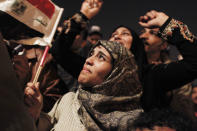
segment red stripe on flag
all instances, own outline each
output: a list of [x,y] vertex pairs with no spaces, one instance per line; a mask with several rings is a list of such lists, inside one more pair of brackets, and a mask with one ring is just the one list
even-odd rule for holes
[[27,0],[27,1],[37,8],[47,16],[50,18],[52,17],[55,11],[55,7],[53,3],[51,1],[47,0]]

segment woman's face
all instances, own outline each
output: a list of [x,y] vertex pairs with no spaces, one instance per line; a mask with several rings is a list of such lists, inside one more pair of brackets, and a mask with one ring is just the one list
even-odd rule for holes
[[106,49],[100,45],[96,47],[95,47],[91,53],[90,51],[90,56],[87,58],[83,68],[78,78],[78,82],[83,86],[85,87],[89,87],[94,86],[100,84],[104,81],[111,71],[112,69],[112,59],[110,55]]
[[131,33],[128,29],[124,27],[119,27],[121,28],[116,29],[116,31],[112,33],[111,38],[110,37],[109,41],[114,41],[118,42],[128,49],[130,49],[132,44],[133,38]]

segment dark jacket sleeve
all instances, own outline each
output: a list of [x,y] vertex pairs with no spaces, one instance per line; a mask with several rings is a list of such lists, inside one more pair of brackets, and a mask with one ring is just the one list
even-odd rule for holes
[[166,105],[170,102],[167,100],[168,101],[162,100],[166,98],[165,97],[166,92],[180,87],[190,82],[196,78],[197,76],[197,43],[196,38],[189,30],[185,24],[174,19],[170,18],[169,18],[166,23],[162,26],[160,30],[161,34],[161,37],[177,47],[183,57],[183,60],[167,64],[151,65],[146,69],[144,81],[143,85],[144,87],[144,93],[142,99],[142,103],[144,108],[149,110],[155,106],[161,107],[164,105]]
[[57,62],[68,72],[76,78],[77,78],[82,68],[85,61],[86,60],[82,57],[74,53],[70,50],[70,48],[72,45],[76,36],[77,35],[84,29],[85,29],[88,23],[88,19],[82,13],[78,13],[68,20],[65,21],[63,25],[63,30],[57,37],[50,51]]
[[166,87],[163,89],[167,91],[177,88],[186,84],[191,81],[195,78],[197,77],[197,40],[195,36],[190,32],[187,26],[183,23],[174,19],[170,18],[169,22],[166,27],[161,28],[161,37],[166,40],[170,43],[175,45],[183,57],[183,60],[175,62],[168,64],[159,65],[152,68],[153,71],[155,75],[159,77],[160,76],[159,82],[163,83]]

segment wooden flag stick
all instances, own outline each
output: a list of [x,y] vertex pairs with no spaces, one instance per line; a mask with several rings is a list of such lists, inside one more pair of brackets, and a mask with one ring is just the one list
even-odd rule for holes
[[37,70],[36,74],[34,78],[33,83],[34,84],[37,82],[41,72],[44,66],[44,62],[48,53],[48,52],[50,48],[48,44],[45,48],[44,55],[43,53],[42,58],[39,64],[39,66]]

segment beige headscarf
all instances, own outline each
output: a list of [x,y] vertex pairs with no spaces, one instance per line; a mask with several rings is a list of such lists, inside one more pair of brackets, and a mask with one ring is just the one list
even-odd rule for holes
[[118,43],[106,41],[100,41],[91,49],[93,50],[96,46],[100,45],[104,47],[108,51],[112,57],[113,61],[113,67],[111,72],[107,78],[102,84],[94,86],[90,88],[80,87],[79,90],[78,100],[82,105],[78,112],[82,122],[88,130],[126,130],[128,125],[127,126],[127,122],[135,119],[138,114],[142,111],[140,105],[140,97],[142,93],[142,88],[138,76],[137,70],[137,66],[135,61],[134,56],[131,52]]

